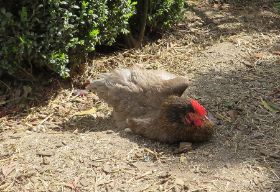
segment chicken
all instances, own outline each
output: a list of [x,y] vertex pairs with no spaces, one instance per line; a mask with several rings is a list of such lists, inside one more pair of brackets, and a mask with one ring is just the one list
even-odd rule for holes
[[153,112],[158,110],[160,105],[168,96],[173,95],[181,96],[189,84],[186,79],[164,71],[152,70],[144,70],[138,67],[134,67],[130,69],[117,69],[110,73],[100,74],[100,79],[92,81],[87,87],[88,90],[94,90],[100,98],[101,98],[106,102],[113,107],[113,117],[119,127],[127,126],[127,119],[141,116],[149,112]]
[[199,104],[196,100],[182,97],[181,96],[188,86],[188,82],[186,78],[175,75],[166,71],[154,70],[147,70],[137,67],[133,67],[128,69],[116,69],[110,73],[101,74],[99,79],[91,81],[87,88],[89,90],[95,91],[98,96],[113,107],[113,117],[117,126],[125,128],[128,127],[135,133],[151,139],[166,143],[173,143],[185,141],[194,142],[199,142],[207,140],[213,135],[213,123],[207,116],[207,112],[203,106]]

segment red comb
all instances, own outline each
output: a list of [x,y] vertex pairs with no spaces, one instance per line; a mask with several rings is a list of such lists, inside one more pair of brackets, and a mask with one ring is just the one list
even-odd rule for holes
[[206,111],[206,110],[202,105],[198,103],[199,102],[193,99],[190,100],[190,101],[196,113],[197,113],[202,116],[205,116],[207,112]]

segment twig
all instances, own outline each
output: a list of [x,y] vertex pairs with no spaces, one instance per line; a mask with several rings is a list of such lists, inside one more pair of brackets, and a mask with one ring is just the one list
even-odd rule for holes
[[[4,190],[8,188],[10,188],[8,187],[12,184],[10,183],[5,183],[2,185],[0,185],[0,190]],[[13,185],[14,180],[12,183]]]
[[165,192],[167,192],[171,190],[171,189],[175,187],[175,185],[173,185],[173,186],[164,191]]
[[11,187],[14,185],[15,181],[14,179],[12,182],[13,183],[11,183],[3,190],[6,191],[10,191]]
[[99,183],[98,186],[101,185],[105,185],[110,183],[114,181],[113,180],[109,180],[102,183]]
[[71,90],[71,91],[66,100],[67,103],[70,99],[74,91],[73,86]]
[[272,170],[270,171],[275,175],[278,180],[279,181],[280,181],[280,177]]
[[95,176],[95,181],[94,188],[94,192],[97,192],[98,191],[97,188],[99,184],[98,184],[101,179],[97,178],[97,176]]
[[190,192],[194,192],[207,189],[206,187],[202,188],[199,188],[191,190],[190,191]]
[[158,184],[162,183],[162,181],[158,181],[158,182],[152,184],[145,188],[141,190],[141,192],[145,191],[150,188],[153,187]]
[[16,101],[21,99],[24,97],[17,97],[19,98],[15,98],[4,101],[0,101],[0,106],[6,104],[10,102]]
[[136,173],[129,171],[125,170],[121,170],[124,172],[132,175],[138,175]]
[[153,173],[153,171],[147,171],[147,172],[139,176],[131,178],[129,181],[126,182],[128,183],[132,182],[134,179],[137,180],[142,178],[148,175]]
[[155,157],[158,161],[158,154],[155,152],[147,148],[144,148],[144,152],[145,151],[155,156]]
[[1,80],[0,81],[0,82],[6,86],[9,90],[11,89],[6,83]]
[[40,178],[39,179],[42,183],[44,187],[45,191],[48,191],[48,186],[44,180]]
[[38,127],[40,126],[49,119],[53,114],[53,113],[49,115],[45,118],[38,124],[35,126]]

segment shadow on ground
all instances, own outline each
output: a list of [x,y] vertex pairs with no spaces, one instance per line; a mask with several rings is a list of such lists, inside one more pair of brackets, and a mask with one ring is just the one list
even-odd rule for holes
[[71,88],[70,82],[62,80],[58,78],[51,78],[49,77],[41,81],[35,82],[25,82],[12,79],[9,78],[1,80],[0,97],[0,118],[2,117],[15,118],[20,119],[26,117],[29,113],[31,108],[38,108],[47,105],[50,99],[54,98],[58,95],[60,90],[67,89]]
[[[223,6],[217,7],[215,10],[211,5],[201,1],[191,2],[189,8],[188,6],[189,11],[194,13],[199,17],[191,21],[191,27],[185,24],[178,27],[185,29],[185,28],[189,29],[189,34],[196,37],[195,43],[200,43],[204,41],[211,41],[222,40],[230,36],[235,35],[241,34],[245,32],[250,34],[255,32],[259,32],[266,33],[278,31],[280,28],[280,17],[276,10],[273,7],[273,1],[269,0],[270,1],[249,1],[241,2],[231,1],[227,1]],[[178,30],[173,32],[175,35],[178,31],[180,34],[180,30]],[[197,30],[202,27],[204,30]],[[187,20],[190,15],[187,14]]]
[[[275,189],[280,189],[279,180],[280,171],[279,167],[280,163],[280,114],[272,112],[263,101],[267,101],[272,103],[280,110],[280,60],[278,59],[259,60],[251,65],[246,65],[242,68],[225,72],[215,70],[206,74],[196,76],[194,80],[194,88],[190,90],[191,94],[200,97],[209,108],[222,123],[221,125],[217,126],[215,139],[213,140],[211,148],[212,160],[210,166],[217,167],[229,161],[246,162],[254,162],[259,163],[270,170],[275,183],[272,184]],[[204,159],[196,159],[204,163],[210,163]]]

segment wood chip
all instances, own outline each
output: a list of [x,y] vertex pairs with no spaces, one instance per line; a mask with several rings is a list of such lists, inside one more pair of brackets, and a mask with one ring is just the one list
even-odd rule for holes
[[184,180],[181,178],[175,178],[175,179],[174,183],[181,186],[184,186]]
[[46,156],[44,156],[43,159],[43,165],[49,165],[50,163],[50,161],[48,157]]

